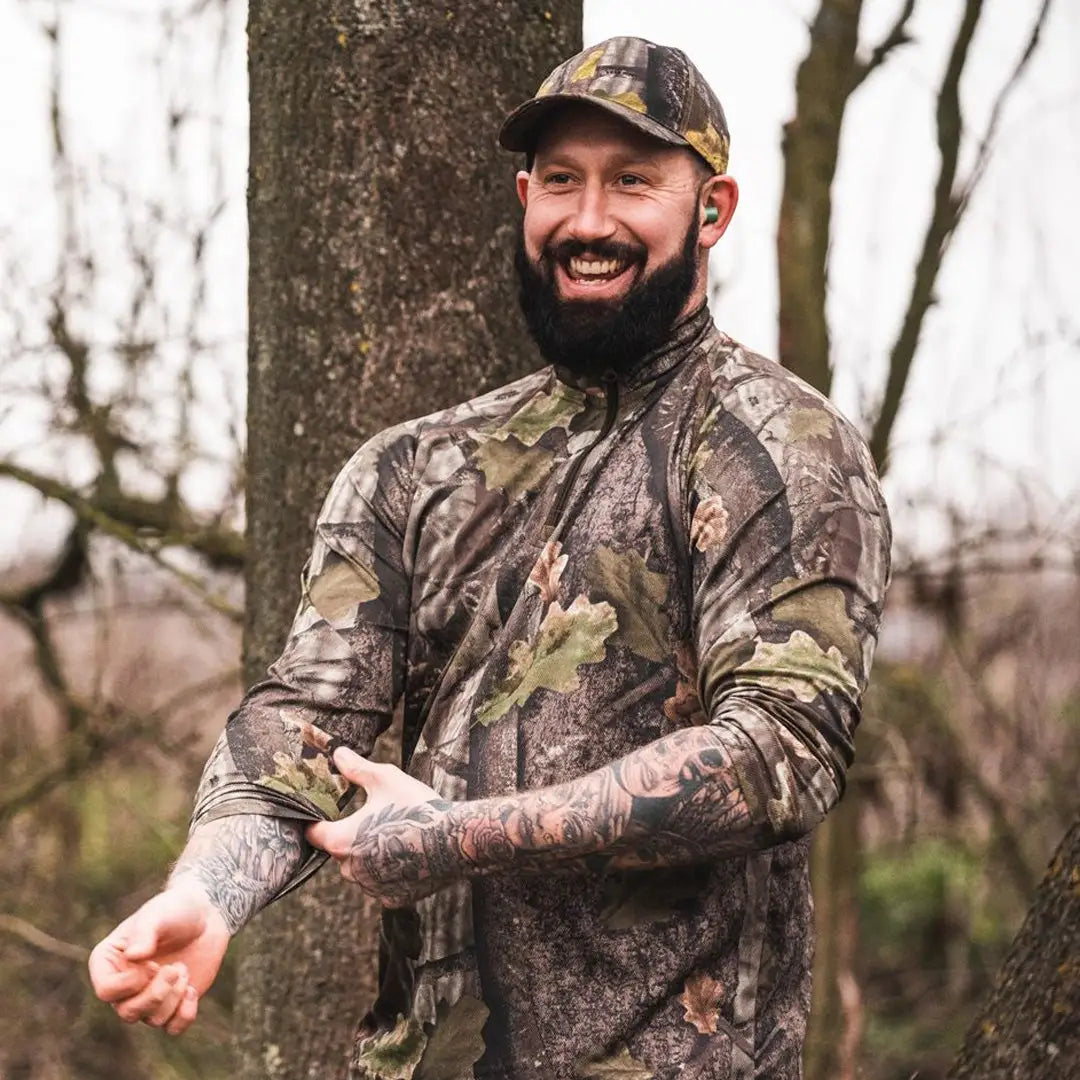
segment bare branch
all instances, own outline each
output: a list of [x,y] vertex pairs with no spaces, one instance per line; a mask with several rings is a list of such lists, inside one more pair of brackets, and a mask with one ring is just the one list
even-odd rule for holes
[[[207,530],[191,533],[163,533],[152,542],[140,534],[139,527],[114,517],[94,502],[66,485],[8,461],[0,461],[0,474],[30,485],[47,497],[60,502],[69,507],[81,521],[118,540],[133,550],[147,556],[207,602],[214,610],[237,622],[242,621],[242,612],[218,594],[211,592],[199,578],[165,560],[160,552],[170,546],[183,546],[208,556],[211,551],[221,560],[221,552],[229,549],[228,533]],[[135,504],[128,501],[129,509]]]
[[937,138],[941,161],[932,209],[902,325],[889,357],[888,375],[881,405],[871,429],[870,448],[880,471],[887,469],[889,442],[910,375],[924,320],[934,303],[936,281],[949,244],[969,206],[971,197],[989,162],[1004,106],[1028,65],[1038,42],[1053,0],[1044,0],[1018,63],[996,97],[986,133],[981,141],[975,164],[967,180],[958,184],[956,179],[963,126],[958,88],[982,9],[982,0],[966,0],[964,12],[938,97],[937,116]]
[[925,316],[934,301],[934,289],[948,240],[956,226],[958,205],[953,195],[962,131],[962,121],[959,86],[983,7],[983,0],[966,0],[961,21],[938,96],[937,111],[937,140],[941,161],[935,189],[933,208],[926,230],[903,323],[890,355],[887,382],[881,407],[872,429],[869,447],[879,468],[883,473],[887,466],[888,441],[909,376]]
[[894,50],[914,40],[907,32],[907,25],[914,12],[916,0],[905,0],[905,3],[888,34],[872,51],[869,59],[858,67],[852,88],[852,92],[875,70],[880,67]]
[[962,216],[990,161],[1004,109],[1015,88],[1029,64],[1037,47],[1053,0],[1043,0],[1024,49],[1010,76],[1003,85],[995,99],[985,133],[980,143],[975,163],[958,196],[958,216]]
[[5,930],[35,948],[57,957],[78,962],[84,962],[88,959],[90,950],[54,937],[25,920],[16,916],[0,913],[0,930]]
[[[21,783],[10,785],[0,805],[0,827],[21,811],[31,806],[55,790],[59,784],[82,774],[104,760],[109,753],[136,738],[144,738],[157,732],[170,715],[194,700],[225,685],[237,677],[239,671],[230,669],[181,689],[148,714],[137,716],[115,706],[109,706],[67,739],[62,760],[45,767]],[[80,711],[84,717],[90,718],[90,707],[79,698],[64,683],[63,688],[68,708]],[[182,750],[198,736],[188,733],[180,738],[165,742],[164,747],[172,756]]]

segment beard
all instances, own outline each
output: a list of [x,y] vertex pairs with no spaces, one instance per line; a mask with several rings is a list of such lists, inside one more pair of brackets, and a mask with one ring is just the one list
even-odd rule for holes
[[528,329],[544,359],[577,375],[595,376],[627,374],[650,352],[662,345],[688,301],[698,275],[697,245],[699,225],[692,219],[679,254],[635,282],[623,297],[613,300],[565,299],[559,295],[554,269],[559,262],[566,266],[570,258],[587,254],[596,259],[611,259],[642,265],[646,254],[644,247],[603,241],[588,243],[572,240],[544,246],[535,265],[525,250],[524,231],[520,232],[514,261],[519,281],[519,301]]

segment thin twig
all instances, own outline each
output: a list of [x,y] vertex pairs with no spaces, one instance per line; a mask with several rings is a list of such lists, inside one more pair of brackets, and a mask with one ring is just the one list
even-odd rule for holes
[[54,956],[82,963],[88,959],[90,951],[84,947],[61,940],[47,933],[25,920],[17,916],[0,913],[0,929],[5,930],[35,948]]
[[983,0],[966,0],[964,12],[939,92],[937,106],[937,138],[941,161],[934,197],[934,205],[924,238],[902,324],[889,356],[888,375],[880,407],[872,425],[869,445],[879,470],[886,471],[892,432],[903,400],[926,316],[935,302],[936,283],[944,258],[989,162],[1003,110],[1033,56],[1053,0],[1044,0],[1020,58],[998,93],[974,165],[965,181],[956,180],[963,125],[959,89],[969,50],[982,12]]
[[880,67],[894,50],[912,41],[912,37],[907,32],[907,25],[914,12],[916,0],[907,0],[887,35],[872,51],[869,59],[858,68],[852,90],[853,91],[875,70]]
[[1015,88],[1032,58],[1041,36],[1053,0],[1044,0],[1028,38],[1026,46],[1010,75],[995,98],[986,130],[981,140],[974,165],[958,196],[959,204],[958,212],[962,215],[990,160],[1004,109]]

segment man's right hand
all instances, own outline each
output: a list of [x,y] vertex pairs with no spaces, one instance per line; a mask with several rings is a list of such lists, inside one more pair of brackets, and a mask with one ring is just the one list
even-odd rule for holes
[[97,997],[111,1004],[120,1018],[127,1022],[143,1021],[178,1036],[196,1019],[199,999],[216,978],[231,935],[222,915],[201,890],[189,883],[164,889],[125,920],[94,948],[89,959],[90,977]]

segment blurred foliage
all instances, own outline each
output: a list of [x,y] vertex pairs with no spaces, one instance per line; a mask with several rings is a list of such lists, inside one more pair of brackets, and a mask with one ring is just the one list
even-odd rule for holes
[[[88,950],[118,919],[149,897],[183,844],[187,818],[178,781],[163,783],[140,762],[128,766],[111,763],[108,769],[67,784],[11,824],[4,846],[11,856],[0,871],[5,913],[63,942]],[[8,932],[4,942],[0,994],[6,1005],[0,1016],[0,1074],[7,1080],[43,1080],[47,1077],[116,1080],[227,1078],[229,1023],[233,978],[231,962],[203,1005],[201,1019],[189,1038],[175,1040],[145,1026],[121,1024],[91,993],[83,962],[68,955],[55,955]]]
[[[131,911],[154,892],[170,860],[179,853],[187,829],[179,783],[162,783],[141,763],[125,766],[111,764],[108,769],[66,785],[12,823],[4,847],[11,855],[0,872],[4,912],[63,942],[87,949],[113,927],[119,915]],[[7,1080],[43,1080],[47,1077],[116,1080],[227,1078],[229,1023],[233,978],[231,962],[203,1005],[201,1019],[189,1038],[175,1040],[144,1026],[122,1024],[92,995],[83,962],[49,952],[9,933],[4,942],[0,992],[6,1006],[0,1015],[0,1074]]]
[[906,844],[870,851],[859,881],[863,985],[868,1007],[863,1053],[873,1067],[874,1080],[909,1080],[916,1071],[921,1078],[943,1075],[1012,937],[1024,910],[991,887],[986,862],[959,838],[929,836],[910,847]]
[[[156,891],[186,838],[191,795],[212,734],[237,689],[238,678],[229,667],[215,683],[204,678],[236,657],[236,632],[209,625],[202,615],[176,623],[165,595],[147,593],[147,609],[130,602],[141,586],[129,582],[114,611],[87,613],[77,601],[49,605],[48,616],[59,661],[68,670],[85,663],[87,645],[108,641],[99,670],[80,670],[77,682],[110,683],[111,700],[87,704],[88,723],[107,725],[118,704],[128,708],[174,692],[181,672],[199,687],[175,712],[146,710],[157,721],[140,734],[117,742],[109,753],[53,782],[35,802],[2,819],[0,882],[0,1075],[5,1080],[220,1080],[229,1076],[230,1017],[234,982],[233,959],[201,1006],[199,1022],[187,1036],[178,1040],[143,1025],[124,1025],[91,992],[85,962],[91,946]],[[31,777],[65,761],[65,705],[34,678],[22,633],[7,619],[0,618],[0,804]],[[149,618],[159,631],[147,633]]]
[[[186,835],[186,785],[179,778],[165,783],[141,762],[125,765],[112,762],[107,768],[67,784],[11,823],[4,845],[10,856],[0,870],[4,912],[63,942],[86,950],[112,927],[118,918],[151,896]],[[0,977],[0,995],[6,1004],[0,1015],[0,1074],[7,1080],[40,1080],[69,1077],[85,1080],[166,1080],[227,1078],[229,1027],[233,978],[231,961],[202,1008],[202,1017],[190,1037],[175,1040],[145,1026],[121,1024],[91,993],[83,962],[68,955],[55,955],[10,933],[5,936]]]

